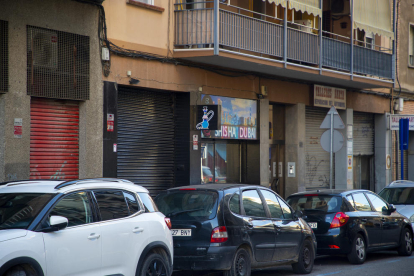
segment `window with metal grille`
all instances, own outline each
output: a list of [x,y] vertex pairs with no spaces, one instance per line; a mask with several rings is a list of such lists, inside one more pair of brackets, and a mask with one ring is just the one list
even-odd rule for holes
[[8,23],[9,22],[0,20],[0,92],[5,93],[3,92],[8,92],[9,87],[8,74]]
[[90,86],[89,78],[90,70],[90,56],[89,37],[65,32],[46,29],[31,26],[27,26],[27,94],[32,96],[61,99],[89,100]]

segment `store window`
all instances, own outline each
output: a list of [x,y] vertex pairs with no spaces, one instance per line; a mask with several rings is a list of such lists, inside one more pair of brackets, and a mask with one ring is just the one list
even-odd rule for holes
[[218,142],[201,143],[202,157],[201,180],[203,184],[212,183],[240,183],[240,145],[238,142],[234,143]]

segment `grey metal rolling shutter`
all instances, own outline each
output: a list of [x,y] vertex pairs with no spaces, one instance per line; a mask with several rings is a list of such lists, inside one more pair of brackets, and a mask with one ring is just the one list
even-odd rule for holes
[[358,112],[353,112],[353,155],[374,155],[374,114]]
[[[308,190],[320,188],[329,188],[330,184],[330,154],[324,150],[320,144],[321,135],[327,130],[325,129],[321,129],[320,126],[327,113],[330,110],[320,108],[310,107],[306,107],[306,116],[305,120],[306,124],[306,135],[305,158],[306,156],[305,165],[305,186]],[[333,174],[333,183],[335,179]]]
[[119,86],[118,103],[118,147],[117,176],[131,181],[148,189],[151,195],[156,195],[161,191],[172,187],[174,182],[174,127],[173,104],[173,95],[170,93],[166,93],[138,90]]

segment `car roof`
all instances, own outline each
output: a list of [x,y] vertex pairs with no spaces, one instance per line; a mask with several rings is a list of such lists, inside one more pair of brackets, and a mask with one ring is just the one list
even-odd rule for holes
[[414,187],[414,181],[406,180],[397,180],[390,183],[390,184],[385,187],[386,188],[397,188]]
[[326,195],[336,195],[345,196],[352,193],[359,192],[372,192],[372,191],[360,189],[349,190],[337,189],[322,189],[320,190],[310,190],[308,191],[295,193],[290,195],[290,196],[288,197],[305,195],[309,194]]
[[228,183],[224,184],[202,184],[186,186],[182,186],[169,189],[167,190],[170,191],[184,189],[194,189],[213,190],[217,190],[215,191],[221,190],[225,190],[233,188],[237,188],[252,187],[256,188],[257,187],[266,188],[263,186],[257,185],[239,184],[235,184]]
[[143,192],[148,193],[148,190],[127,180],[111,178],[93,178],[91,179],[82,179],[66,181],[58,180],[23,180],[4,182],[0,184],[0,193],[52,193],[50,194],[66,193],[77,190],[92,189],[122,189],[131,190],[137,192]]

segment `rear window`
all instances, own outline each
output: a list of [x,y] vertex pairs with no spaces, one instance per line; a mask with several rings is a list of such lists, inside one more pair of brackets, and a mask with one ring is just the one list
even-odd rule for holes
[[215,217],[217,209],[217,201],[218,195],[216,192],[191,190],[187,191],[176,191],[169,193],[162,193],[155,198],[155,201],[159,209],[165,216],[179,220],[205,220],[212,219]]
[[317,210],[315,211],[330,212],[338,212],[341,210],[342,200],[341,196],[321,195],[312,195],[310,196],[297,196],[291,197],[287,199],[288,204],[296,211],[312,211]]
[[389,188],[382,190],[379,194],[382,198],[388,202],[388,203],[396,205],[414,205],[414,188],[410,187],[408,188]]

